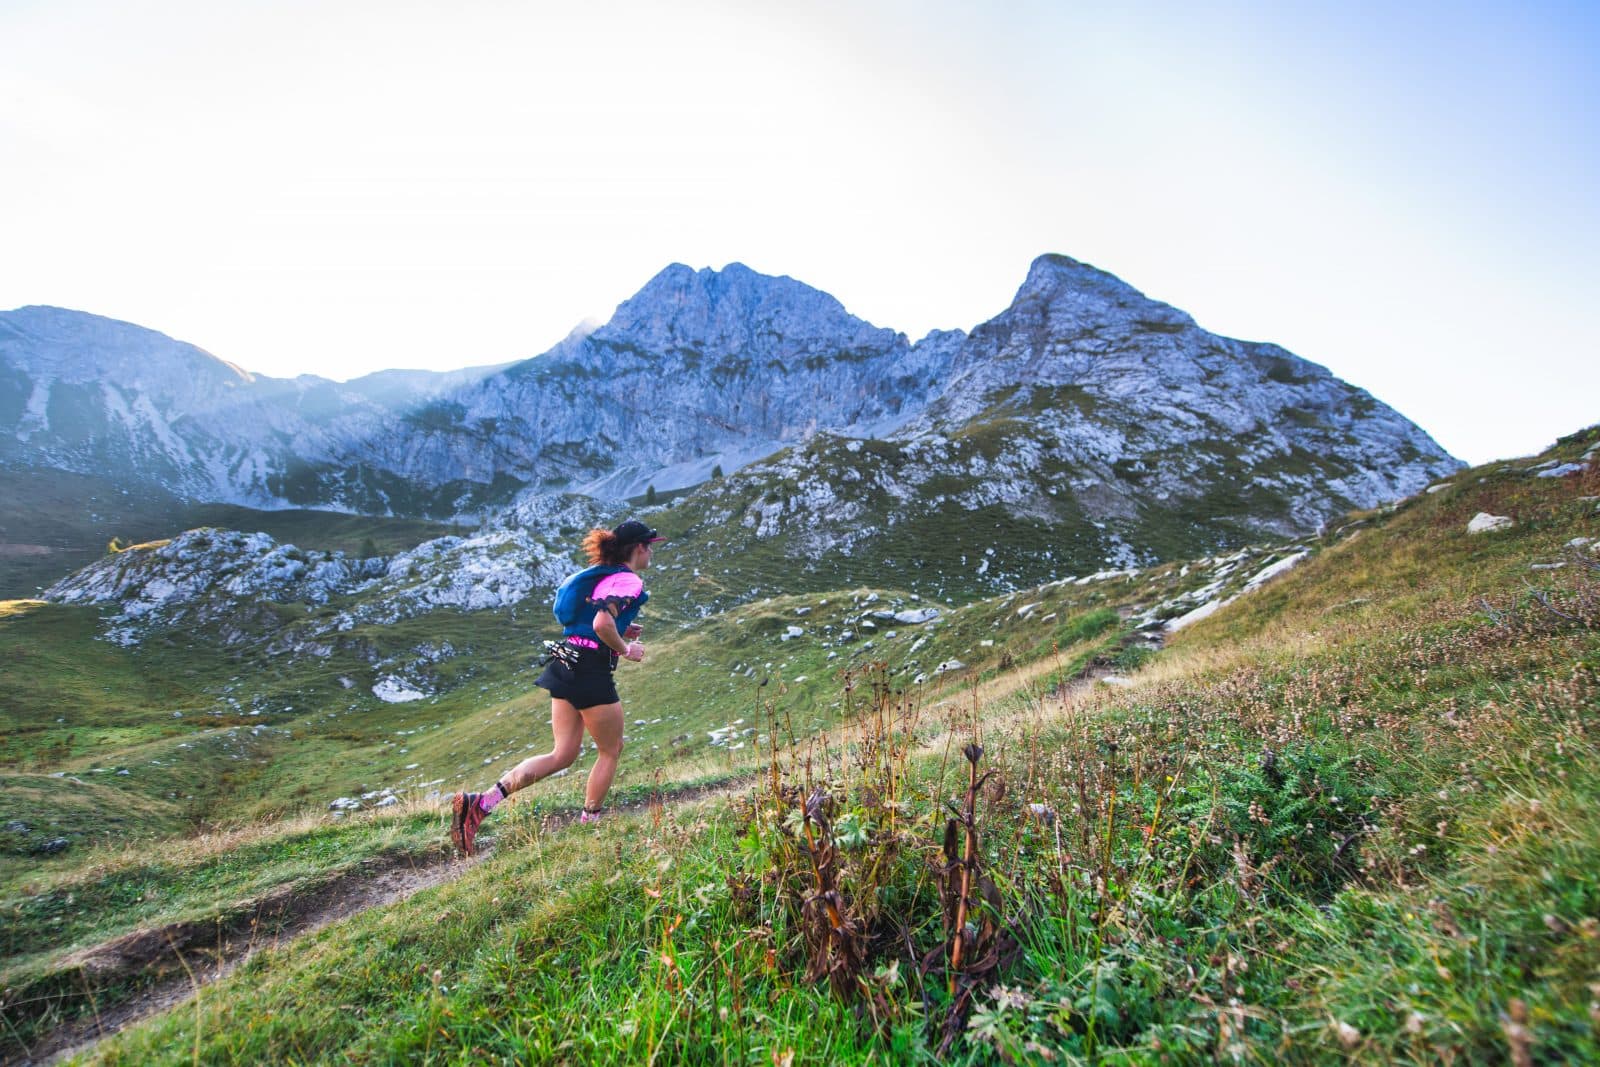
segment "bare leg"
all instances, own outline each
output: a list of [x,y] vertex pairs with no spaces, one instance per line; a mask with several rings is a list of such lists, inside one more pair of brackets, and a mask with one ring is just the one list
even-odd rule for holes
[[624,719],[621,703],[613,703],[584,709],[580,712],[584,726],[593,738],[599,753],[587,782],[584,807],[592,811],[601,807],[612,783],[623,744],[622,739]]
[[579,753],[583,729],[583,721],[579,713],[570,702],[554,697],[551,703],[551,720],[555,746],[550,752],[526,759],[500,780],[513,793],[531,784],[571,765]]

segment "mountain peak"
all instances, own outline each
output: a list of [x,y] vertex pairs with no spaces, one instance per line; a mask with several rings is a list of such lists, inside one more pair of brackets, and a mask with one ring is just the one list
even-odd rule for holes
[[720,269],[704,268],[697,270],[681,263],[669,264],[617,309],[611,320],[593,334],[595,342],[622,341],[660,351],[679,348],[740,350],[751,346],[754,339],[778,337],[802,343],[887,344],[896,336],[849,314],[837,298],[787,276],[766,275],[736,261]]
[[1194,320],[1182,311],[1150,298],[1136,288],[1109,272],[1062,254],[1048,253],[1035,258],[1009,310],[1042,305],[1048,308],[1052,318],[1067,316],[1084,321],[1134,317],[1175,326],[1194,326]]
[[1086,293],[1094,293],[1117,299],[1148,299],[1143,293],[1109,272],[1062,254],[1046,253],[1035,258],[1017,295],[1018,301],[1030,296],[1048,297],[1064,290]]
[[[716,269],[669,263],[592,334],[580,329],[542,356],[497,373],[385,374],[340,386],[313,378],[251,380],[202,352],[137,327],[50,308],[0,313],[0,462],[106,473],[202,499],[321,506],[410,514],[466,512],[526,484],[620,495],[695,484],[720,463],[728,471],[828,430],[857,438],[1013,443],[949,458],[986,484],[1011,486],[992,505],[1036,505],[1052,514],[1130,519],[1155,500],[1182,500],[1243,472],[1282,491],[1283,508],[1240,512],[1239,520],[1308,529],[1345,504],[1365,506],[1415,488],[1449,469],[1450,458],[1400,415],[1283,350],[1216,337],[1104,270],[1062,254],[1035,258],[1012,305],[970,332],[935,332],[919,343],[850,315],[838,299],[789,277],[765,275],[737,261]],[[1023,463],[1012,479],[989,468],[995,454]],[[618,412],[639,428],[616,448]],[[1049,488],[1034,480],[1035,469],[1049,471]],[[1304,456],[1328,458],[1308,470]]]
[[706,300],[714,303],[730,297],[737,299],[757,295],[784,294],[792,296],[816,295],[832,301],[832,297],[786,275],[776,276],[759,273],[739,261],[729,263],[719,270],[708,267],[696,269],[679,262],[671,263],[656,274],[632,297],[623,303],[618,310],[642,300],[685,298]]

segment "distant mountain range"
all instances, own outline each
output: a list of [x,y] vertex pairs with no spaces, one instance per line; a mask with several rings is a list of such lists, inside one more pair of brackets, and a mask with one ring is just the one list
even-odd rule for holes
[[970,331],[935,332],[917,342],[849,315],[834,297],[789,278],[765,276],[736,263],[718,271],[669,265],[603,324],[525,362],[444,373],[389,371],[341,384],[307,375],[289,381],[253,375],[200,349],[137,326],[57,308],[30,307],[0,314],[0,467],[88,472],[131,486],[153,486],[190,500],[415,516],[478,515],[526,495],[566,491],[613,499],[701,486],[677,506],[685,522],[789,539],[815,553],[845,549],[865,529],[990,509],[1084,535],[1083,548],[1115,563],[1191,549],[1217,530],[1297,535],[1334,514],[1403,496],[1460,467],[1424,431],[1364,391],[1276,346],[1219,337],[1104,271],[1060,255],[1036,259],[1010,307]]

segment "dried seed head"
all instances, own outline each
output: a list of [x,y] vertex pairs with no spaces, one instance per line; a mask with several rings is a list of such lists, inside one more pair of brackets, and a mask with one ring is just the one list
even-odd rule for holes
[[814,791],[806,803],[805,810],[806,815],[815,820],[821,816],[829,799],[828,794],[820,788]]
[[976,743],[969,743],[963,750],[963,754],[968,761],[975,765],[980,761],[984,753],[982,746]]

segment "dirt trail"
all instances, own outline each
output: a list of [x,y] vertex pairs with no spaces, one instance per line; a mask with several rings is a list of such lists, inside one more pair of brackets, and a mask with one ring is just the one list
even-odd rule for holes
[[[104,984],[157,971],[164,975],[158,981],[88,1019],[60,1026],[20,1055],[11,1049],[0,1051],[0,1066],[56,1063],[88,1052],[100,1041],[141,1020],[186,1002],[202,987],[224,978],[261,949],[278,949],[342,919],[375,908],[400,902],[420,891],[457,878],[493,852],[494,838],[485,834],[479,855],[462,859],[446,848],[424,854],[390,855],[367,861],[326,881],[285,886],[216,917],[133,931],[76,953],[65,965],[78,967]],[[659,795],[661,803],[677,804],[749,787],[749,778],[707,786],[697,786]],[[578,812],[557,812],[542,818],[546,830],[560,829],[576,821]],[[656,801],[650,799],[618,805],[618,811],[641,811]]]

